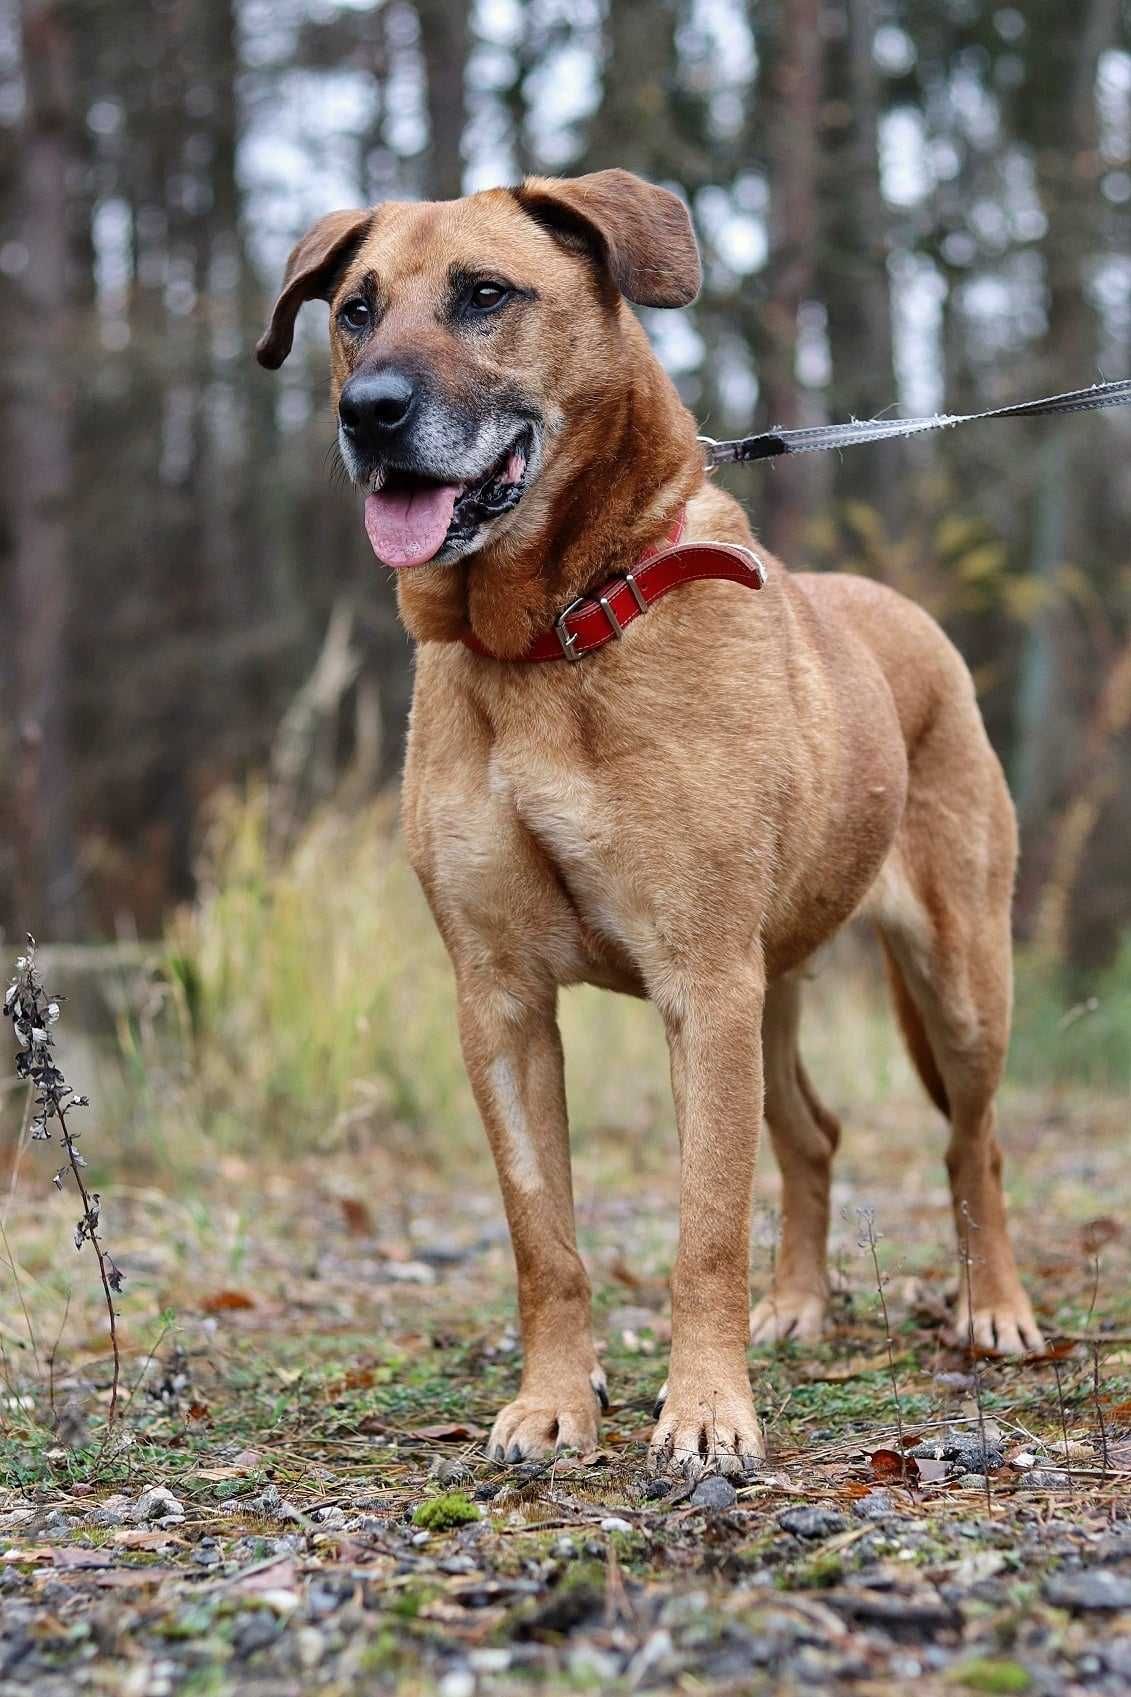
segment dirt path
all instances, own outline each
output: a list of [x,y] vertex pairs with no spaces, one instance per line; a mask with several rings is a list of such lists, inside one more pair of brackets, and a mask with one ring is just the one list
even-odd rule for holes
[[[815,1352],[752,1357],[771,1450],[766,1469],[735,1492],[716,1480],[698,1492],[647,1476],[645,1444],[666,1346],[666,1273],[674,1236],[669,1174],[613,1175],[583,1158],[578,1205],[613,1401],[597,1453],[547,1466],[501,1467],[482,1460],[482,1436],[518,1379],[509,1256],[494,1194],[483,1180],[442,1188],[369,1156],[271,1173],[231,1160],[214,1196],[186,1202],[119,1184],[111,1202],[112,1238],[129,1278],[122,1301],[132,1398],[117,1441],[100,1449],[96,1408],[108,1382],[96,1303],[78,1290],[54,1378],[55,1425],[44,1404],[46,1363],[60,1305],[54,1267],[69,1216],[25,1182],[8,1225],[41,1358],[38,1379],[15,1312],[5,1314],[8,1373],[0,1549],[0,1692],[161,1694],[423,1692],[469,1697],[535,1681],[542,1690],[856,1691],[1126,1692],[1131,1674],[1131,1280],[1116,1182],[1120,1115],[1097,1112],[1044,1145],[1034,1116],[1015,1166],[1021,1257],[1048,1331],[1096,1336],[1098,1347],[1062,1336],[1054,1359],[1028,1365],[970,1361],[942,1341],[943,1287],[953,1278],[937,1149],[894,1121],[854,1137],[838,1189],[840,1294],[833,1335]],[[894,1381],[857,1211],[895,1147],[902,1184],[876,1214],[893,1333]],[[937,1444],[905,1483],[896,1456],[900,1426],[906,1445]],[[764,1281],[775,1233],[771,1213],[761,1216],[754,1281]],[[1040,1186],[1025,1147],[1040,1151]]]

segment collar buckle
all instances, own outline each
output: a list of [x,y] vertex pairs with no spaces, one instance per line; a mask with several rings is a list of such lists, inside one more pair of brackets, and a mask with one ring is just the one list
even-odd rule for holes
[[567,629],[567,621],[574,611],[583,604],[588,597],[580,595],[565,608],[554,622],[553,628],[566,660],[572,662],[578,662],[582,657],[577,651],[578,633]]

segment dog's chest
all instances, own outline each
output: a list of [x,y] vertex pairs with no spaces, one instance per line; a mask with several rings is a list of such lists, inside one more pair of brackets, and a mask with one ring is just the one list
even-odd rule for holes
[[568,766],[540,759],[506,760],[498,756],[492,759],[489,776],[492,791],[511,805],[524,829],[532,835],[557,872],[585,924],[641,965],[656,947],[652,906],[626,836],[624,816],[611,783],[592,778],[573,764]]

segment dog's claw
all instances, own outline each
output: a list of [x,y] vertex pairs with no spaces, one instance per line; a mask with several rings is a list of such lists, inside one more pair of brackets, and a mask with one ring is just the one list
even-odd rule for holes
[[653,1419],[658,1420],[663,1410],[664,1405],[667,1399],[669,1386],[667,1381],[665,1381],[658,1392],[653,1405],[652,1414]]
[[748,1385],[723,1387],[707,1396],[701,1389],[671,1392],[668,1386],[661,1417],[651,1440],[650,1459],[653,1468],[680,1472],[691,1485],[707,1474],[740,1475],[757,1468],[764,1456],[764,1441]]
[[605,1374],[599,1369],[595,1369],[590,1375],[590,1381],[594,1394],[603,1413],[608,1411],[610,1403]]

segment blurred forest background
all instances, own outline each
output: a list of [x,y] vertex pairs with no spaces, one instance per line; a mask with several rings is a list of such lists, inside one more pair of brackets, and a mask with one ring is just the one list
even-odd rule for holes
[[[201,833],[214,797],[258,772],[272,772],[276,832],[285,839],[320,800],[355,805],[397,774],[412,656],[365,542],[354,498],[331,486],[323,308],[308,310],[296,355],[276,378],[257,369],[251,351],[292,241],[325,210],[392,197],[444,197],[522,176],[622,165],[680,189],[692,205],[707,267],[702,300],[686,314],[646,314],[660,351],[705,430],[714,435],[892,411],[970,410],[1131,373],[1131,7],[1111,0],[530,0],[0,0],[0,336],[4,348],[0,475],[0,816],[0,927],[58,938],[156,934],[193,887]],[[939,615],[968,656],[1022,816],[1025,855],[1017,927],[1079,971],[1107,966],[1131,924],[1131,419],[1117,414],[999,425],[732,474],[757,529],[794,564],[864,571],[900,587]]]

